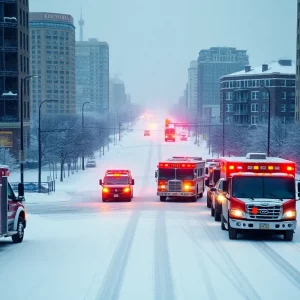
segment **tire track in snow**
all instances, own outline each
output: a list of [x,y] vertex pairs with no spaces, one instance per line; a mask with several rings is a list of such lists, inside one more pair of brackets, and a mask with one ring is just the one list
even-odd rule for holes
[[155,300],[174,300],[175,298],[173,283],[171,266],[170,265],[168,246],[168,242],[166,224],[166,220],[165,211],[158,212],[156,221],[154,250],[155,256]]
[[[140,216],[142,210],[138,209],[133,214],[130,219],[121,239],[119,243],[114,252],[104,278],[100,289],[95,300],[117,300],[120,294],[124,278],[129,256],[131,249],[137,226]],[[152,144],[150,144],[149,152],[147,162],[145,170],[145,174],[149,173],[149,170],[151,166],[151,162],[153,150]],[[147,177],[145,176],[138,194],[140,194],[147,185]]]
[[272,263],[279,271],[281,273],[290,281],[292,282],[295,287],[299,290],[300,290],[300,271],[298,270],[269,246],[264,242],[259,242],[257,243],[252,243],[256,249]]
[[215,246],[215,249],[219,252],[220,256],[224,258],[224,260],[235,279],[242,291],[244,295],[245,299],[254,300],[254,299],[261,300],[261,298],[254,288],[250,283],[248,279],[243,273],[225,248],[220,242],[209,227],[207,223],[206,222],[204,223],[200,222],[201,226],[211,239],[211,240]]

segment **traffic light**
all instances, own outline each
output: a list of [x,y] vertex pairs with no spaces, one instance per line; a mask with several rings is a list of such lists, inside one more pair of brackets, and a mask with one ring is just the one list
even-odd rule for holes
[[169,124],[172,122],[168,119],[166,119],[165,122],[165,127],[169,127]]

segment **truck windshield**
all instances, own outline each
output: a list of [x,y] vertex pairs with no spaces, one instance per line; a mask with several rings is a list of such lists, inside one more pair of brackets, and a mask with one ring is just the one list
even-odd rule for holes
[[295,198],[295,183],[293,178],[289,177],[286,178],[282,177],[246,177],[234,177],[232,187],[232,196],[239,198],[260,198],[283,199],[291,199]]
[[124,185],[129,184],[129,178],[126,176],[107,176],[104,181],[104,184],[107,185]]
[[157,179],[166,180],[170,180],[174,179],[183,180],[193,180],[194,178],[194,170],[192,169],[160,169],[159,172],[159,178]]

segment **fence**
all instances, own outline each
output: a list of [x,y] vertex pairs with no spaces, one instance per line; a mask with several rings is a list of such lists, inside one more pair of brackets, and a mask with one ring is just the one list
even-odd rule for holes
[[[55,192],[55,181],[51,181],[47,182],[41,182],[41,193],[46,193],[50,194],[50,192]],[[30,193],[35,193],[39,192],[39,187],[38,182],[24,182],[24,191]],[[18,182],[10,182],[11,186],[14,191],[18,191]]]

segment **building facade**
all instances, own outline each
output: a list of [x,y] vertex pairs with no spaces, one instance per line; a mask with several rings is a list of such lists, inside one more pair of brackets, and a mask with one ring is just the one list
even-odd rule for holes
[[297,30],[296,49],[296,59],[297,57],[296,66],[296,94],[295,113],[295,120],[299,125],[300,123],[300,0],[298,0],[297,3]]
[[242,71],[221,77],[221,91],[220,95],[221,111],[220,118],[227,123],[247,125],[267,124],[269,115],[269,104],[270,106],[270,114],[271,118],[280,117],[283,123],[289,123],[294,122],[295,108],[295,64],[289,59],[282,59],[254,68],[248,66]]
[[213,47],[206,50],[200,50],[198,58],[198,73],[197,96],[197,114],[200,119],[204,119],[210,115],[214,117],[219,115],[220,111],[220,78],[225,75],[242,70],[244,66],[249,64],[249,58],[246,50],[237,50],[236,48],[224,47]]
[[188,69],[188,98],[187,103],[189,112],[193,115],[197,113],[197,95],[198,75],[198,65],[196,60],[190,62],[190,65]]
[[81,112],[83,103],[87,101],[91,103],[86,108],[86,109],[98,114],[107,114],[109,110],[109,45],[105,42],[101,42],[96,39],[90,39],[87,41],[76,42],[76,102],[77,112]]
[[75,29],[73,17],[70,15],[53,13],[35,12],[30,14],[29,20],[31,43],[30,42],[31,58],[31,72],[40,76],[32,80],[32,92],[31,96],[32,102],[32,111],[33,117],[37,117],[39,112],[39,106],[42,101],[47,100],[55,100],[58,102],[48,102],[43,105],[42,111],[52,114],[75,114],[76,110],[75,87]]
[[125,91],[125,85],[123,81],[117,78],[111,78],[109,82],[110,87],[109,100],[109,112],[112,113],[118,114],[122,111],[126,109],[127,97]]
[[29,142],[30,120],[30,76],[29,59],[30,55],[29,48],[29,7],[28,0],[24,1],[1,1],[0,4],[0,92],[0,147],[10,148],[17,157],[20,146],[21,112],[21,102],[23,102],[23,106],[24,150],[28,147]]

